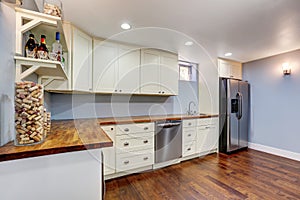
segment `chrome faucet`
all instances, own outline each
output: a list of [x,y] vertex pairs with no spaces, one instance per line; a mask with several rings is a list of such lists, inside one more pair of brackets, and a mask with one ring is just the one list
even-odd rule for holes
[[196,103],[194,101],[190,101],[189,103],[188,110],[188,115],[193,115],[194,114],[191,109],[191,104],[195,104],[194,105],[196,108]]

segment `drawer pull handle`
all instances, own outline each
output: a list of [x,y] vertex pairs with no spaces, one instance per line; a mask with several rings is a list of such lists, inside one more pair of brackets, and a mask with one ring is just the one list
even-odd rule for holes
[[111,128],[111,131],[115,130],[113,129],[115,128]]
[[193,123],[188,123],[189,126],[193,125],[191,124]]
[[126,165],[129,164],[129,161],[124,161],[125,166]]
[[189,134],[188,133],[188,137],[191,137],[193,135]]
[[187,151],[191,151],[191,148],[188,148]]
[[129,146],[129,143],[127,142],[123,144],[125,145],[123,146]]
[[127,128],[125,128],[124,131],[127,132],[130,130]]
[[144,144],[146,144],[150,141],[146,140],[145,139]]
[[149,159],[150,158],[146,157],[144,159],[145,161]]
[[211,127],[208,126],[206,127],[205,128],[205,129],[209,129]]
[[144,130],[148,130],[150,128],[146,127],[145,126]]

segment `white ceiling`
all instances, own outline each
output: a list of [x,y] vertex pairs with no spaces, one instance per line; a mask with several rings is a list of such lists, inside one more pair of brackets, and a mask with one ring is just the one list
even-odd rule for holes
[[[197,54],[194,49],[199,48],[205,51],[213,58],[217,56],[224,57],[224,53],[229,52],[233,53],[232,59],[245,62],[282,53],[300,48],[300,0],[86,0],[82,1],[66,0],[62,0],[65,20],[70,21],[87,32],[95,36],[114,39],[147,46],[156,46],[166,49],[179,52],[180,55],[196,60]],[[123,22],[129,22],[134,28],[129,31],[122,31],[119,25]],[[187,47],[183,44],[188,40],[194,40],[197,47]]]

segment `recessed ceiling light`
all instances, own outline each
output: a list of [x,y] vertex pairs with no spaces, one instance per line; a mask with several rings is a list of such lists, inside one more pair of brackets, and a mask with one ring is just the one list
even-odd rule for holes
[[227,57],[233,56],[232,55],[232,53],[230,52],[223,54]]
[[129,30],[131,27],[131,25],[127,23],[123,23],[122,25],[121,23],[121,28],[125,30]]
[[192,46],[193,44],[193,42],[192,41],[189,41],[185,42],[185,45],[188,46]]

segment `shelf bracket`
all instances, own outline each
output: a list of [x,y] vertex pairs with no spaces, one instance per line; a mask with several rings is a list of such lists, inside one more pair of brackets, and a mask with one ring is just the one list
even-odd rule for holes
[[[43,85],[45,87],[49,85],[49,84],[55,80],[65,80],[64,78],[60,77],[54,77],[46,76],[42,76],[38,78],[38,83]],[[44,82],[42,82],[43,79],[48,79]]]
[[[49,25],[56,26],[58,25],[57,20],[55,20],[50,17],[46,18],[30,12],[22,12],[18,10],[16,10],[16,54],[22,55],[22,41],[23,35],[26,31],[30,30],[35,27],[39,25],[44,23]],[[24,24],[23,21],[25,19],[30,21]]]

